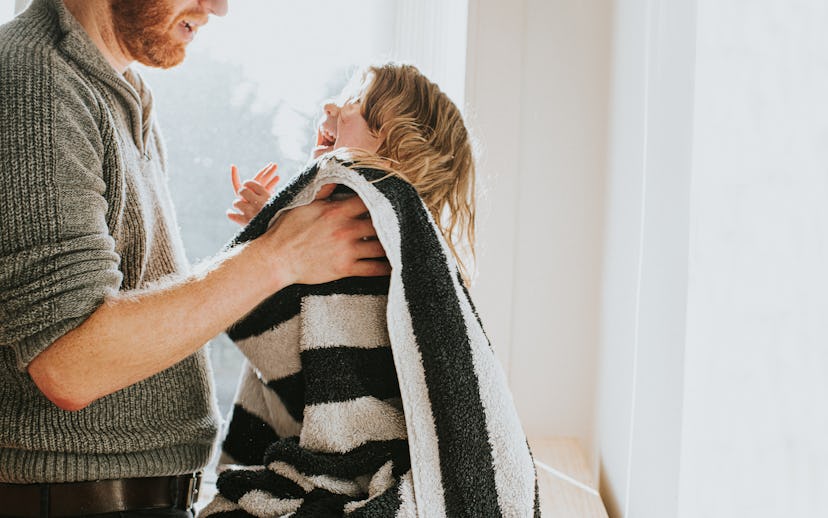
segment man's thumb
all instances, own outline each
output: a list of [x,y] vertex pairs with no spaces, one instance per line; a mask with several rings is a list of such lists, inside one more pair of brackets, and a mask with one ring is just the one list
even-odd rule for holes
[[318,191],[315,197],[315,200],[322,200],[330,197],[338,184],[326,184]]

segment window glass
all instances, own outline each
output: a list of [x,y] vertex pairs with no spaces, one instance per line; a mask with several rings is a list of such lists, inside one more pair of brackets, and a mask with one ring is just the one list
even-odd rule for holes
[[15,13],[15,6],[14,2],[10,2],[0,2],[0,24],[4,24],[12,19]]
[[[397,1],[384,0],[318,1],[308,3],[283,0],[248,0],[230,3],[230,13],[224,18],[213,17],[198,33],[183,64],[167,71],[138,67],[151,88],[167,150],[170,187],[178,216],[178,221],[190,261],[197,262],[217,254],[239,228],[224,216],[234,198],[230,180],[230,164],[237,164],[244,180],[269,161],[278,163],[282,181],[299,170],[306,161],[314,141],[313,125],[323,100],[337,94],[356,66],[391,58]],[[212,341],[210,348],[221,415],[226,416],[232,402],[243,357],[224,335]]]

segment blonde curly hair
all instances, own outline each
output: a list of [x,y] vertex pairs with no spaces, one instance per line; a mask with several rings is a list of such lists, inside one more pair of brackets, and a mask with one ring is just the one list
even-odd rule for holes
[[465,283],[469,286],[473,269],[475,238],[475,167],[472,142],[460,111],[444,92],[411,64],[387,63],[368,67],[355,75],[343,95],[361,103],[361,113],[373,134],[381,138],[381,144],[376,154],[372,156],[352,150],[353,165],[374,167],[403,178],[415,188],[427,207],[456,259]]

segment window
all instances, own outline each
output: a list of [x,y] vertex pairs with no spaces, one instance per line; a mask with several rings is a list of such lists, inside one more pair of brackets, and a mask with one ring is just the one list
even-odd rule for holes
[[[142,68],[142,73],[153,89],[157,112],[167,145],[170,186],[190,262],[206,259],[218,252],[238,228],[224,216],[234,198],[229,177],[230,164],[236,164],[246,179],[269,161],[277,162],[283,180],[299,171],[308,158],[313,138],[313,125],[320,112],[320,102],[338,93],[356,66],[398,58],[413,62],[440,84],[462,107],[465,49],[466,2],[453,1],[448,8],[430,0],[426,6],[411,0],[356,0],[345,3],[334,0],[321,0],[311,4],[269,0],[248,0],[230,3],[230,14],[224,19],[212,18],[188,49],[188,57],[182,65],[168,71]],[[230,409],[242,358],[226,337],[218,337],[211,346],[218,401],[223,416]]]
[[[239,228],[224,216],[235,197],[230,182],[230,164],[237,164],[243,178],[248,178],[269,161],[277,162],[283,181],[303,167],[315,142],[313,128],[322,101],[338,93],[357,65],[392,59],[397,2],[386,0],[363,0],[346,3],[324,0],[310,4],[268,0],[248,0],[230,3],[230,14],[224,19],[212,18],[189,47],[186,62],[171,70],[140,69],[154,93],[155,105],[167,146],[170,187],[185,245],[191,263],[216,255]],[[230,410],[244,357],[224,334],[211,342],[209,348],[214,371],[219,411],[224,418]],[[208,496],[214,475],[212,465],[205,470]]]
[[[306,4],[267,0],[249,0],[229,4],[232,12],[224,19],[213,17],[195,38],[182,65],[170,70],[141,69],[153,90],[157,112],[168,150],[170,185],[188,255],[193,263],[216,254],[239,228],[224,216],[234,198],[229,177],[230,164],[237,164],[245,179],[269,161],[277,162],[282,179],[299,171],[308,158],[313,136],[312,124],[318,115],[321,101],[339,92],[356,64],[390,58],[395,4],[386,0],[367,0],[345,3],[328,0]],[[230,410],[242,357],[225,336],[210,344],[221,414]]]
[[18,10],[15,9],[15,4],[11,2],[7,2],[3,3],[0,3],[0,24],[3,24],[11,20],[15,14]]

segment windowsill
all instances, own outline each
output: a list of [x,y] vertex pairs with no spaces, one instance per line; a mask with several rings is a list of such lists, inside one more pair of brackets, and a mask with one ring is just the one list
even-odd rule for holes
[[579,441],[575,438],[557,437],[549,437],[529,440],[535,461],[540,493],[542,515],[564,518],[607,518],[607,512],[597,489],[596,477],[589,468]]

